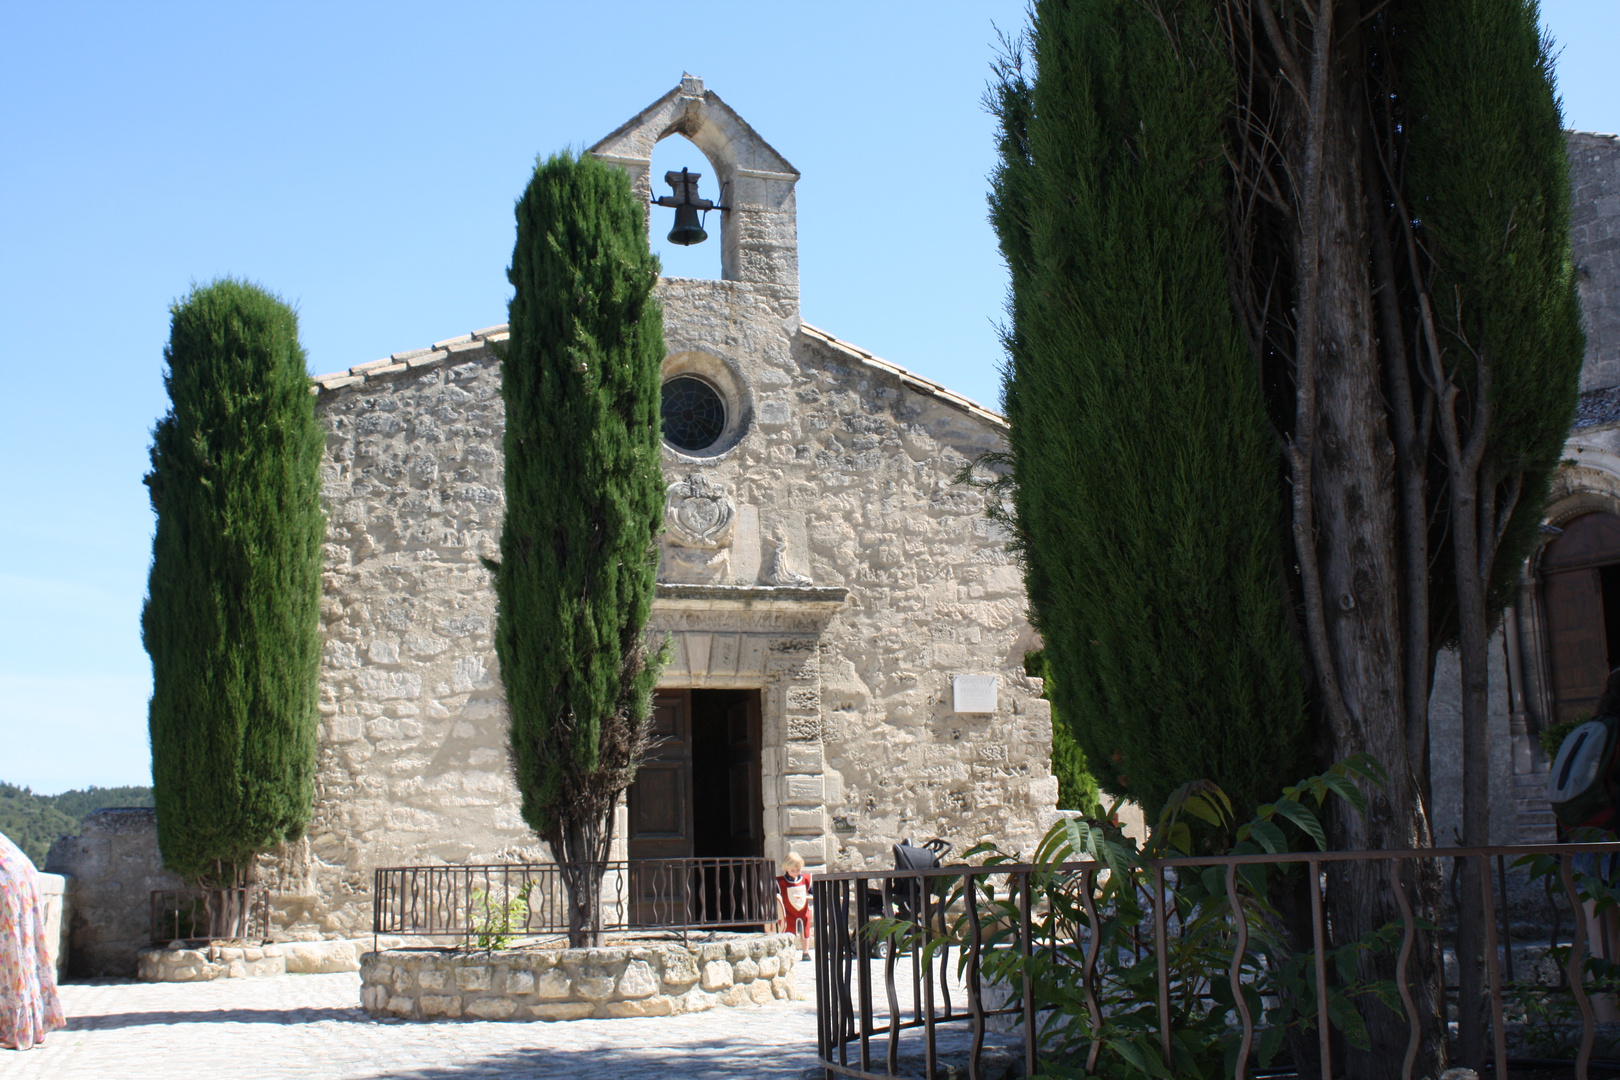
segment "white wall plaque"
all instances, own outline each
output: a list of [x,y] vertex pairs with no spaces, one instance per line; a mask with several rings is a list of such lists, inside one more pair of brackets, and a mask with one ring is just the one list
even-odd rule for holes
[[953,684],[955,713],[992,714],[997,711],[997,694],[998,680],[996,675],[955,675]]

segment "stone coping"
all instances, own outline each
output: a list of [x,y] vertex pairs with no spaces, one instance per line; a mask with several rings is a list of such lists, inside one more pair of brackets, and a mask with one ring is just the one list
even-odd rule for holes
[[[137,979],[149,982],[190,982],[229,978],[257,977],[287,974],[326,974],[361,970],[360,958],[372,948],[372,937],[362,939],[282,942],[276,943],[221,942],[199,943],[176,941],[167,946],[142,949],[137,954]],[[380,946],[397,947],[403,939],[385,937],[378,940]]]
[[796,958],[795,939],[788,935],[756,934],[692,945],[653,943],[593,949],[520,949],[481,951],[395,949],[369,953],[361,958],[361,1004],[370,1015],[380,1017],[525,1021],[682,1015],[719,1007],[753,1007],[796,998],[790,971]]
[[694,606],[706,610],[726,608],[744,609],[819,610],[832,611],[841,606],[847,597],[848,589],[836,586],[772,586],[668,583],[661,582],[656,585],[656,605],[660,607]]

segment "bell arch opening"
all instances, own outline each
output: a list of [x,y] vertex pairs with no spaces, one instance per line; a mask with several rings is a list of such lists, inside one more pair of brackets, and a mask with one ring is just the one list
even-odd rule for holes
[[651,204],[649,208],[649,241],[652,251],[660,257],[663,277],[714,280],[723,279],[724,231],[729,223],[729,215],[721,209],[693,211],[682,223],[695,222],[707,236],[701,242],[683,245],[669,238],[681,211],[655,203],[659,198],[680,195],[666,180],[666,173],[679,173],[684,169],[697,176],[695,195],[721,206],[728,205],[722,197],[720,171],[699,146],[677,131],[661,138],[653,147],[648,175]]

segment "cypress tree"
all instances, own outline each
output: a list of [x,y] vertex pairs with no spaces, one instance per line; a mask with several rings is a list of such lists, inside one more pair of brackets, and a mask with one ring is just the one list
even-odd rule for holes
[[1134,0],[1036,4],[1030,42],[1036,77],[1026,76],[1016,55],[1003,63],[993,100],[1001,122],[1001,162],[993,180],[992,216],[1011,275],[1004,402],[1009,417],[1015,535],[1023,554],[1032,621],[1045,639],[1056,716],[1066,722],[1105,791],[1137,800],[1152,819],[1170,792],[1190,778],[1210,778],[1251,809],[1304,772],[1309,760],[1300,653],[1289,628],[1284,597],[1279,470],[1252,361],[1232,308],[1224,251],[1226,195],[1221,142],[1227,70],[1207,7],[1174,7],[1164,23]]
[[160,847],[166,866],[187,879],[226,885],[242,880],[256,854],[302,834],[311,813],[317,727],[317,678],[320,647],[319,604],[325,523],[319,500],[319,470],[324,436],[314,411],[295,313],[278,298],[250,283],[223,278],[193,291],[173,307],[165,380],[172,406],[154,430],[147,484],[156,519],[148,593],[142,616],[143,642],[152,659],[154,688],[148,716]]
[[660,369],[664,353],[661,309],[654,294],[660,266],[648,247],[644,211],[623,172],[587,156],[564,153],[539,163],[517,207],[517,239],[508,276],[514,288],[503,374],[506,509],[495,583],[498,604],[496,644],[510,715],[511,757],[525,821],[550,845],[570,896],[570,939],[577,948],[595,942],[600,926],[600,892],[616,800],[635,776],[661,656],[649,661],[644,635],[653,597],[664,496],[659,418]]
[[[1464,799],[1462,843],[1472,847],[1490,844],[1487,654],[1491,625],[1516,588],[1520,569],[1532,546],[1549,483],[1573,419],[1584,344],[1569,243],[1570,201],[1566,142],[1553,85],[1550,42],[1541,37],[1534,0],[1420,0],[1407,10],[1391,63],[1406,139],[1395,148],[1404,167],[1403,220],[1418,223],[1403,230],[1408,323],[1418,329],[1414,359],[1437,394],[1433,495],[1445,605],[1438,605],[1438,634],[1457,640],[1462,673]],[[1477,904],[1459,910],[1460,1040],[1463,1062],[1477,1065],[1484,1060],[1487,1005],[1482,966],[1483,924]],[[1478,895],[1479,867],[1469,859],[1460,869],[1465,895]]]
[[[1170,744],[1156,759],[1170,785],[1204,776],[1230,786],[1217,755],[1199,757],[1200,728],[1137,718],[1143,686],[1172,717],[1188,671],[1246,671],[1230,647],[1288,659],[1263,686],[1291,685],[1305,699],[1316,750],[1331,758],[1371,752],[1391,774],[1361,814],[1333,814],[1329,842],[1343,849],[1428,845],[1428,701],[1436,649],[1457,642],[1463,665],[1464,746],[1465,776],[1465,842],[1486,840],[1485,666],[1488,631],[1528,550],[1571,415],[1582,349],[1568,251],[1567,165],[1548,59],[1531,0],[1280,3],[1276,0],[1046,1],[1035,7],[1033,80],[1007,63],[997,93],[1004,143],[992,206],[1013,280],[1007,389],[1016,536],[1024,551],[1032,613],[1045,638],[1059,704],[1104,781],[1140,799],[1141,755],[1112,726],[1132,722]],[[1260,576],[1208,517],[1199,538],[1229,553],[1209,565],[1187,555],[1189,531],[1144,544],[1132,523],[1201,485],[1257,524],[1246,553],[1278,567],[1271,619],[1194,601],[1212,565],[1231,575],[1233,595],[1256,598]],[[1358,862],[1330,870],[1333,937],[1347,944],[1398,917],[1381,868]],[[1424,1035],[1416,1069],[1438,1073],[1444,1062],[1439,956],[1434,938],[1420,939],[1409,974]],[[1371,1048],[1345,1048],[1345,1072],[1359,1080],[1396,1075],[1408,1031],[1406,1018],[1372,1002],[1361,1007]],[[1463,905],[1461,1041],[1466,1065],[1481,1059],[1478,910]],[[1225,448],[1201,437],[1196,402],[1283,448],[1282,468],[1258,469],[1239,435]],[[1440,880],[1420,866],[1405,887],[1413,909],[1437,919]],[[1206,342],[1204,369],[1149,364],[1179,340]],[[1393,956],[1361,954],[1360,979],[1393,978]],[[1216,309],[1216,267],[1225,266],[1232,320]],[[1230,639],[1188,632],[1214,610]],[[1162,440],[1182,428],[1190,433],[1181,459]],[[1241,377],[1229,346],[1235,338],[1249,354]],[[1119,744],[1117,779],[1098,751]],[[1271,644],[1279,627],[1298,643],[1278,653]],[[1225,201],[1227,220],[1211,228],[1210,204]],[[1241,381],[1261,394],[1261,408],[1245,406]]]

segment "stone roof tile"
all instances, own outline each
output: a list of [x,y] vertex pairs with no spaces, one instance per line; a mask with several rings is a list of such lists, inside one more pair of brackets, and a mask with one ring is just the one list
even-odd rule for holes
[[1587,428],[1610,424],[1620,421],[1620,387],[1611,387],[1582,393],[1578,396],[1575,418],[1571,429],[1577,431]]
[[974,401],[947,389],[943,386],[835,337],[827,332],[802,321],[800,330],[813,340],[821,342],[867,366],[897,377],[904,386],[914,392],[933,397],[946,404],[970,414],[1001,430],[1006,430],[1008,426],[1006,418]]

